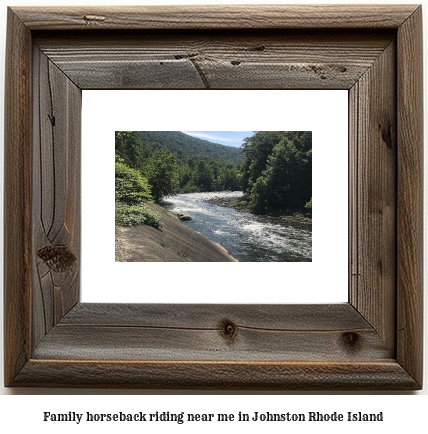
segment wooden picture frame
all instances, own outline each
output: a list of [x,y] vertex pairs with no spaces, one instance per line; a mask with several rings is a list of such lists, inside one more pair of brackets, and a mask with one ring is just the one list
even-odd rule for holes
[[[422,387],[422,203],[422,18],[421,5],[329,6],[89,7],[45,8],[16,7],[8,9],[6,76],[5,173],[5,382],[8,387],[33,386],[136,388],[290,389],[418,389]],[[249,305],[87,304],[79,302],[80,210],[80,129],[81,89],[348,89],[349,95],[349,302],[333,305]]]

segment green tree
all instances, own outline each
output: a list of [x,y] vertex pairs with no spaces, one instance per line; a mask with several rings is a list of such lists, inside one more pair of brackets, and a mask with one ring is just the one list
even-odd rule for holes
[[163,148],[154,153],[147,167],[147,177],[149,182],[152,187],[152,195],[155,201],[159,202],[166,196],[176,194],[179,178],[178,169],[175,157],[169,150]]
[[268,208],[273,209],[283,209],[295,207],[298,199],[296,188],[297,178],[299,174],[299,165],[296,148],[293,142],[285,138],[275,146],[271,155],[268,160],[267,168],[264,175],[267,185],[267,200]]
[[143,145],[139,133],[135,131],[115,131],[115,148],[116,154],[120,156],[129,167],[143,171],[148,160],[150,159],[152,152],[149,148]]
[[214,176],[212,168],[202,159],[198,164],[196,170],[196,183],[198,187],[199,187],[201,191],[212,191],[214,186]]
[[127,166],[122,160],[116,156],[115,171],[115,197],[117,201],[125,203],[129,205],[138,204],[145,200],[151,200],[151,190],[149,185],[147,179],[142,176],[140,172]]
[[196,163],[194,159],[193,158],[189,158],[187,163],[190,169],[190,170],[194,170],[196,166]]
[[229,164],[225,167],[223,178],[223,181],[222,190],[228,190],[235,191],[240,189],[240,179],[237,167],[235,165]]
[[259,214],[265,214],[267,209],[267,204],[266,200],[267,192],[267,185],[265,180],[263,177],[259,177],[253,187],[251,191],[250,198],[251,202],[250,203],[250,208],[254,213]]
[[311,151],[305,152],[299,137],[295,137],[291,140],[285,138],[278,144],[274,148],[272,153],[268,160],[267,168],[263,174],[267,184],[267,207],[272,210],[299,209],[303,208],[312,194],[311,175]]
[[243,148],[246,158],[242,166],[242,179],[243,189],[250,201],[250,208],[256,213],[284,211],[303,211],[306,204],[312,195],[312,133],[295,131],[283,132],[278,132],[258,132],[253,137],[246,139]]
[[280,142],[284,136],[284,132],[276,131],[260,131],[250,137],[245,139],[242,148],[246,158],[243,164],[243,175],[242,179],[244,192],[250,192],[253,185],[267,167],[267,161],[273,150],[274,146]]

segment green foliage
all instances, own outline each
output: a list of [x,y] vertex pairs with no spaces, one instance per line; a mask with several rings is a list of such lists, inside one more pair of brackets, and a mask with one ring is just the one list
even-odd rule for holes
[[150,157],[152,153],[150,149],[142,145],[139,133],[134,131],[115,131],[115,153],[120,156],[125,164],[130,167],[141,171]]
[[190,181],[180,189],[180,192],[183,193],[193,193],[198,192],[200,191],[198,187],[197,186],[193,184],[194,183]]
[[305,208],[306,209],[308,210],[307,215],[310,217],[312,217],[312,196],[310,201],[306,203]]
[[161,149],[154,153],[147,168],[147,175],[149,183],[152,185],[152,195],[155,201],[157,202],[161,201],[163,197],[175,194],[177,190],[179,177],[178,174],[178,170],[175,157],[168,149]]
[[[158,202],[165,196],[180,192],[214,191],[231,190],[241,190],[241,177],[238,163],[243,160],[243,154],[240,149],[212,143],[192,137],[180,132],[140,132],[120,131],[115,133],[116,145],[116,151],[126,165],[137,170],[148,179],[152,189],[152,194]],[[159,154],[167,150],[175,157],[175,164],[165,163],[165,159]],[[161,160],[162,167],[158,168],[159,160]],[[165,180],[166,169],[169,173]],[[166,158],[170,162],[170,157]]]
[[250,207],[251,211],[257,214],[265,214],[267,209],[267,203],[266,199],[267,195],[267,185],[265,180],[263,177],[259,177],[253,187],[250,194]]
[[175,156],[180,165],[185,163],[191,166],[192,161],[195,166],[199,160],[203,160],[207,161],[214,160],[220,162],[240,164],[245,159],[241,149],[210,142],[209,141],[193,137],[179,131],[138,131],[142,145],[154,151],[156,151],[162,148],[168,148]]
[[[245,140],[241,150],[204,141],[179,132],[141,132],[123,131],[115,133],[116,150],[122,161],[118,161],[121,175],[120,180],[116,179],[118,200],[131,204],[135,204],[152,196],[157,203],[164,197],[179,192],[235,190],[243,190],[245,194],[245,203],[255,213],[281,214],[285,212],[305,212],[311,216],[311,209],[306,204],[311,204],[312,188],[312,132],[294,131],[260,131]],[[242,163],[242,155],[246,156]],[[138,173],[140,178],[136,181]]]
[[116,201],[124,202],[129,205],[140,203],[143,200],[151,200],[150,187],[146,178],[142,177],[140,173],[137,170],[129,168],[120,158],[116,158],[115,169],[115,195]]
[[242,174],[243,172],[242,186],[244,191],[248,191],[251,190],[252,186],[261,175],[266,168],[268,159],[275,145],[281,141],[284,136],[283,132],[273,131],[259,131],[254,135],[245,139],[242,148],[246,158],[243,164]]
[[241,176],[237,165],[233,163],[226,163],[215,160],[206,161],[201,159],[196,165],[192,159],[188,162],[179,166],[179,191],[183,193],[201,191],[219,191],[230,190],[235,191],[241,189],[240,185]]
[[244,191],[250,200],[250,208],[256,213],[275,213],[288,210],[301,211],[312,194],[312,132],[285,132],[275,131],[273,132],[258,132],[253,136],[244,140],[243,151],[247,155],[242,167],[242,183]]
[[214,173],[212,167],[203,160],[198,163],[196,171],[196,183],[198,187],[199,187],[201,191],[212,191],[215,189],[214,182]]
[[142,204],[134,205],[129,205],[125,203],[116,201],[115,206],[115,217],[116,225],[121,226],[132,226],[143,225],[143,224],[151,226],[157,229],[161,227],[160,217],[154,212]]
[[152,199],[150,192],[150,187],[146,179],[138,171],[127,166],[121,158],[116,155],[115,170],[115,220],[117,226],[133,226],[145,224],[153,227],[159,229],[161,225],[159,216],[148,208],[143,205],[143,200],[148,201]]

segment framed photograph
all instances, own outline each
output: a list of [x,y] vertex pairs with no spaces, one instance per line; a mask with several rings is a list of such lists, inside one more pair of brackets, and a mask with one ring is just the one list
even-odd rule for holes
[[[277,6],[87,7],[15,7],[8,10],[5,109],[5,382],[8,387],[76,387],[193,389],[370,390],[416,390],[422,388],[422,247],[423,241],[422,14],[421,5],[360,6]],[[217,92],[221,90],[346,90],[348,94],[348,229],[347,302],[333,304],[193,303],[82,303],[81,255],[97,257],[97,246],[81,248],[81,143],[82,91],[95,89]],[[320,291],[332,284],[328,274],[314,280]]]

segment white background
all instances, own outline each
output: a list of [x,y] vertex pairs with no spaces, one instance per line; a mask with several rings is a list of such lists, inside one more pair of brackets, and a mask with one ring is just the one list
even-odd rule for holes
[[[247,397],[233,391],[226,394],[210,390],[201,396],[194,396],[191,391],[169,391],[170,396],[160,396],[166,392],[155,392],[155,396],[144,396],[148,391],[129,391],[57,389],[0,389],[4,395],[0,397],[0,426],[3,432],[18,431],[22,428],[37,432],[78,432],[93,432],[95,428],[110,432],[126,429],[126,432],[158,432],[163,426],[151,426],[147,428],[140,426],[115,425],[79,426],[71,424],[48,424],[41,422],[43,411],[61,412],[76,411],[84,412],[89,411],[97,412],[154,410],[214,412],[262,411],[280,412],[293,411],[303,412],[312,411],[368,411],[372,412],[385,411],[386,422],[380,425],[370,423],[366,424],[336,425],[332,423],[310,425],[256,424],[246,427],[247,432],[257,432],[267,429],[271,432],[313,432],[314,429],[320,432],[341,432],[359,433],[363,430],[370,433],[415,431],[423,432],[427,425],[426,419],[428,374],[425,367],[425,389],[406,396],[402,393],[393,393],[388,396],[378,393],[359,394],[355,392],[346,393],[339,395],[332,393],[321,396],[314,393],[307,394],[282,391],[260,397],[261,392]],[[45,0],[17,1],[10,0],[6,3],[13,5],[66,5],[119,4],[120,0],[76,0],[72,2],[49,1]],[[6,10],[4,5],[0,10],[0,77],[4,78],[4,42],[6,23]],[[218,432],[219,424],[190,426],[167,424],[167,428],[171,433],[175,430]],[[169,0],[161,4],[212,4],[219,2],[207,0],[197,2]],[[352,3],[406,3],[413,4],[413,1],[364,1],[352,0]],[[126,4],[160,4],[153,0],[149,2],[130,0],[126,0]],[[223,432],[234,432],[240,427],[233,424],[221,428]],[[241,0],[234,0],[235,4],[262,3],[261,1]],[[299,1],[300,4],[328,3],[324,0]],[[0,122],[0,140],[2,144],[4,123]],[[428,58],[427,51],[428,44],[425,37],[425,51],[424,60]],[[34,396],[9,396],[13,395],[33,395],[44,394],[42,398]],[[424,17],[424,28],[428,30],[428,25],[425,12]],[[0,85],[0,101],[3,101],[3,87]],[[3,118],[3,105],[0,104],[0,117]],[[94,393],[107,395],[94,397],[89,395]],[[348,2],[332,1],[329,3],[350,3]],[[428,101],[426,87],[424,101]],[[0,388],[3,381],[0,372]],[[428,311],[426,300],[424,312]],[[269,0],[270,4],[280,2]],[[4,326],[0,320],[0,329]],[[4,357],[0,354],[1,363]],[[428,334],[426,329],[425,340]],[[182,396],[173,396],[178,393]],[[425,64],[425,77],[427,69]]]
[[[347,148],[348,140],[348,91],[268,91],[254,90],[194,91],[157,91],[83,91],[82,199],[82,301],[89,302],[204,303],[335,303],[348,301],[348,250],[348,192]],[[313,262],[287,263],[134,263],[114,262],[114,130],[180,131],[184,130],[263,131],[283,130],[313,131]],[[157,287],[156,291],[146,289]]]

